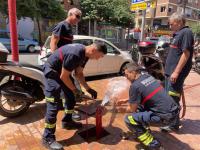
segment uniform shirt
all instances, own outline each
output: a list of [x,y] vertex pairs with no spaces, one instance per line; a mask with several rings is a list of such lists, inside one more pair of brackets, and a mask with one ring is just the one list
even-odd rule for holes
[[58,48],[66,44],[71,44],[73,40],[73,37],[72,26],[65,20],[57,24],[53,30],[53,34],[56,36],[60,38],[60,39],[57,44],[57,46]]
[[[60,74],[61,72],[62,67],[69,71],[72,71],[78,67],[83,65],[84,64],[86,59],[88,59],[85,55],[85,46],[81,44],[69,44],[64,46],[63,46],[57,50],[49,57],[47,61],[51,66],[52,69],[56,71]],[[61,60],[60,55],[60,51],[62,51],[62,54],[63,60]]]
[[192,66],[192,63],[193,47],[194,40],[192,32],[187,26],[176,32],[173,36],[173,40],[170,47],[166,62],[165,70],[165,74],[169,76],[172,74],[176,67],[184,50],[186,49],[190,51],[190,56],[187,62],[183,68],[181,72],[182,76],[187,75],[190,70]]
[[[148,74],[143,74],[131,84],[129,92],[129,103],[133,104],[137,103],[136,104],[140,105],[145,98],[159,87],[161,86],[160,84],[155,78]],[[173,112],[177,110],[177,106],[176,104],[170,96],[165,92],[163,88],[159,91],[147,101],[144,104],[144,109],[147,111],[151,111],[161,117]]]

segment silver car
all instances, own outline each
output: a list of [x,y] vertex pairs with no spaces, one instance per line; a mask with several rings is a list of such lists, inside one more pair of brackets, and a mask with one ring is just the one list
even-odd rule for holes
[[[123,71],[125,66],[125,64],[133,62],[131,56],[128,51],[123,51],[116,47],[115,45],[108,41],[104,39],[90,36],[76,35],[74,35],[74,38],[73,43],[80,43],[86,45],[86,46],[91,44],[96,41],[102,42],[106,45],[108,53],[102,58],[98,60],[89,60],[86,65],[84,69],[84,74],[86,77],[91,76],[101,75],[108,74],[120,73],[120,75]],[[44,58],[49,51],[50,53],[50,42],[51,36],[49,36],[46,41],[42,49],[38,58],[38,63],[39,65],[43,65],[46,60],[40,58]]]

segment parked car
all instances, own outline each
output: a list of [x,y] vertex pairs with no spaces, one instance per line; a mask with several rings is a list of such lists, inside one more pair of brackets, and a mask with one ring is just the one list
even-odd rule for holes
[[[102,58],[98,60],[89,60],[86,65],[84,71],[85,76],[93,76],[106,74],[121,73],[123,72],[125,65],[126,64],[132,62],[133,62],[131,56],[128,51],[123,51],[116,47],[115,45],[108,41],[104,39],[90,36],[76,35],[74,35],[74,38],[73,43],[80,43],[86,45],[86,46],[91,44],[96,41],[101,42],[102,42],[106,45],[108,53]],[[50,42],[51,36],[49,36],[46,41],[42,49],[38,58],[38,63],[39,65],[43,65],[46,60],[44,58],[49,51],[50,53]],[[40,59],[43,58],[42,60]]]
[[158,43],[159,38],[157,37],[146,37],[146,41],[150,41],[157,45]]
[[[32,53],[36,51],[35,46],[39,45],[38,44],[38,42],[33,40],[23,39],[22,37],[18,36],[18,44],[19,52],[26,52],[24,51],[30,52]],[[8,31],[4,30],[0,30],[0,42],[5,45],[8,50],[11,51],[11,46],[10,33]]]

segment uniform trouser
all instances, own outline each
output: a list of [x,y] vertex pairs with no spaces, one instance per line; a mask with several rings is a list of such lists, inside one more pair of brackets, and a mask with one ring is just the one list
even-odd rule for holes
[[[64,111],[65,113],[63,118],[62,121],[64,123],[72,120],[72,115],[75,104],[75,98],[72,91],[65,86],[63,84],[59,79],[48,79],[47,82],[47,84],[45,88],[45,97],[47,102],[47,106],[45,118],[45,128],[43,136],[46,140],[51,141],[55,140],[55,135],[54,135],[56,128],[56,126],[57,114],[61,107],[64,107]],[[61,93],[63,93],[63,96],[61,96]]]
[[131,131],[135,134],[139,141],[143,143],[145,146],[149,146],[149,145],[154,139],[154,137],[150,134],[148,130],[143,127],[150,124],[157,124],[161,123],[161,118],[153,113],[154,112],[149,111],[145,111],[143,112],[139,112],[131,114],[125,116],[125,122],[130,131]]

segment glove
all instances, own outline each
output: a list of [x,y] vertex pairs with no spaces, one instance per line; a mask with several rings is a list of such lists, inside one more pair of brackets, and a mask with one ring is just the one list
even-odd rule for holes
[[74,95],[76,101],[81,101],[83,92],[77,89],[73,91]]
[[91,93],[92,98],[96,99],[97,97],[97,92],[93,89],[89,88],[87,91],[90,95]]

